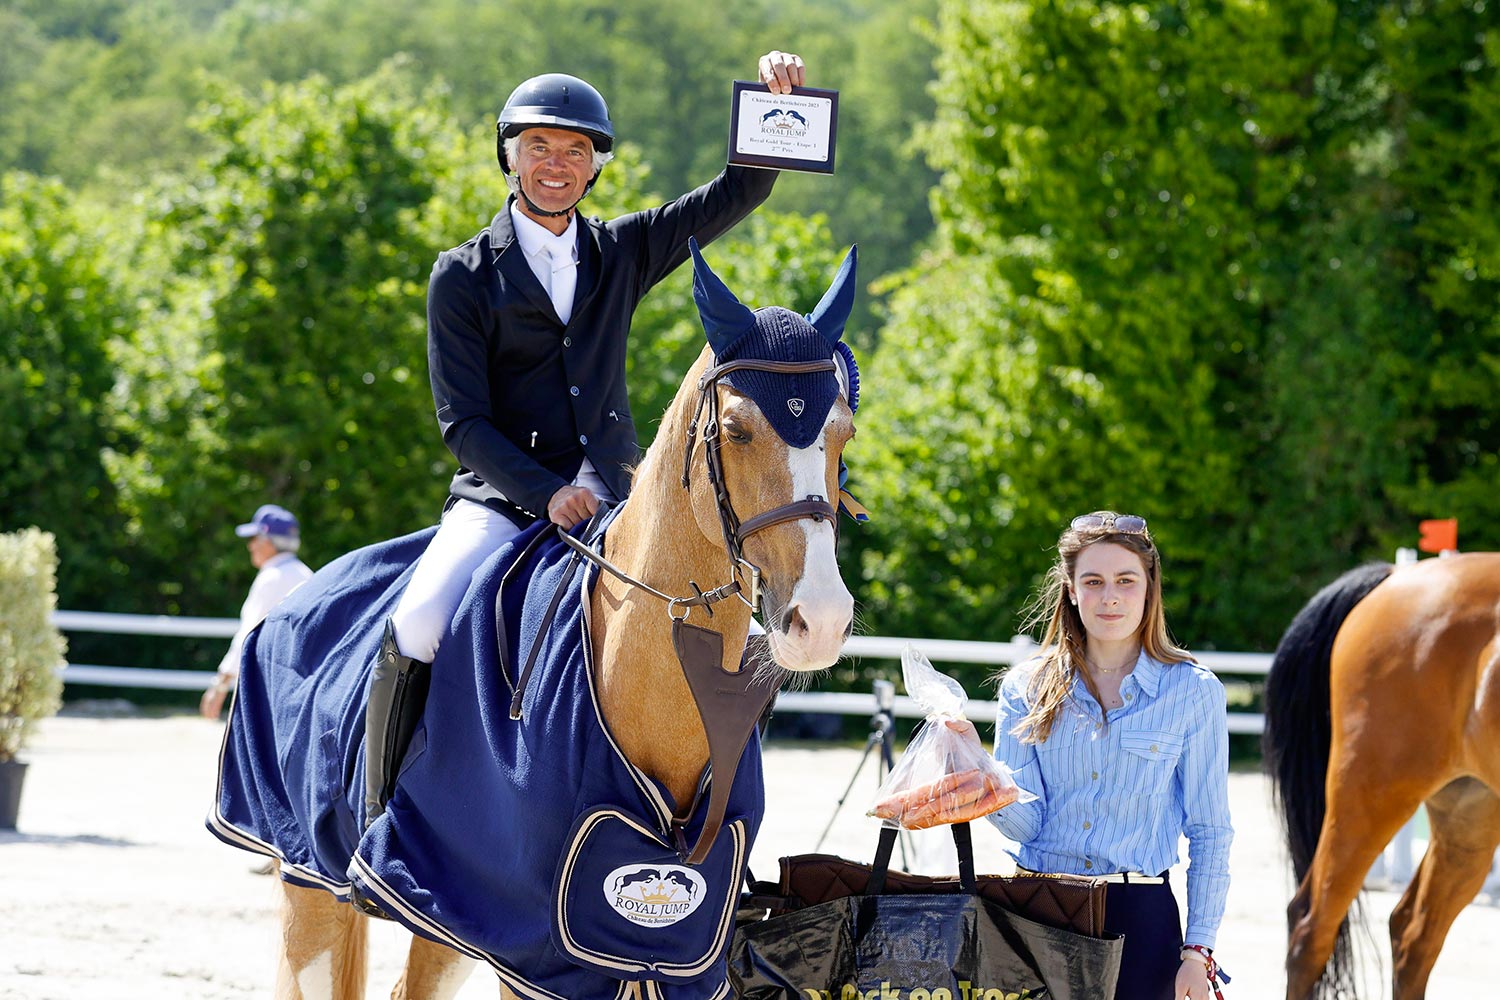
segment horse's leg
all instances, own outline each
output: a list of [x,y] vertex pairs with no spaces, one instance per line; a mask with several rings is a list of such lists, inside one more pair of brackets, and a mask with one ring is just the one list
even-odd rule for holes
[[[1412,789],[1380,784],[1377,774],[1363,774],[1352,768],[1342,770],[1343,781],[1330,781],[1328,808],[1314,857],[1288,909],[1290,933],[1287,963],[1287,1000],[1310,1000],[1338,943],[1340,929],[1376,857],[1421,802],[1421,794]],[[1335,765],[1329,773],[1340,774]]]
[[1485,881],[1500,838],[1500,797],[1474,778],[1463,778],[1451,783],[1427,800],[1430,835],[1429,845],[1413,879],[1390,917],[1393,964],[1393,1000],[1423,1000],[1429,977],[1451,924],[1461,910],[1475,897]]
[[319,889],[306,888],[282,882],[283,902],[281,914],[282,952],[278,966],[276,1000],[363,1000],[365,993],[367,948],[367,919],[352,906]]
[[407,961],[401,977],[391,995],[393,1000],[449,1000],[457,994],[476,964],[475,960],[451,948],[414,934]]

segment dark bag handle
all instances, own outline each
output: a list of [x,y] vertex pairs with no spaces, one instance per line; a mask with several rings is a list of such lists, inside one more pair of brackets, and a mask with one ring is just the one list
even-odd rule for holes
[[[968,822],[951,824],[952,834],[957,852],[959,884],[960,891],[971,896],[978,893],[970,826]],[[898,827],[891,825],[883,825],[880,830],[879,839],[870,877],[863,895],[880,895],[884,890],[890,861],[899,831]]]

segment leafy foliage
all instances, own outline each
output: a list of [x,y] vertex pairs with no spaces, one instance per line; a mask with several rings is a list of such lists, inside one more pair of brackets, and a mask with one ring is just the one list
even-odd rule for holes
[[106,409],[115,371],[110,345],[128,338],[134,309],[110,278],[109,248],[89,210],[78,205],[62,185],[15,173],[0,178],[0,411],[7,415],[0,423],[0,529],[54,524],[60,511],[73,516],[58,544],[64,567],[62,594],[66,602],[95,602],[123,569],[114,487],[103,464],[102,454],[120,440]]
[[57,553],[52,535],[31,527],[22,531],[0,534],[0,763],[14,759],[23,747],[33,723],[54,714],[59,709],[62,684],[59,672],[67,645],[49,619],[56,605]]
[[[1470,0],[1222,2],[935,0],[732,5],[708,32],[686,1],[558,0],[544,22],[504,4],[165,0],[17,0],[0,12],[10,57],[0,69],[0,252],[0,405],[18,415],[0,428],[0,529],[38,523],[58,534],[63,600],[100,608],[228,614],[252,572],[226,530],[263,500],[280,500],[304,517],[310,561],[433,521],[453,466],[434,429],[425,371],[424,290],[433,255],[485,226],[506,195],[492,158],[493,116],[516,81],[557,68],[592,79],[609,98],[622,143],[584,210],[605,217],[653,204],[710,178],[722,162],[728,84],[772,46],[802,52],[814,83],[842,90],[839,175],[781,178],[770,204],[712,248],[713,264],[749,302],[812,306],[848,243],[860,242],[866,295],[850,329],[865,371],[859,437],[849,452],[853,488],[876,520],[842,536],[867,632],[1006,639],[1070,514],[1104,506],[1147,514],[1164,551],[1170,620],[1190,647],[1269,648],[1304,597],[1349,565],[1412,543],[1418,518],[1458,516],[1465,549],[1500,545],[1490,510],[1500,451],[1492,400],[1500,386],[1500,223],[1496,212],[1500,90],[1493,51],[1500,6]],[[651,293],[634,320],[628,378],[645,440],[701,341],[685,269]],[[863,686],[858,663],[838,680]]]
[[[1164,552],[1170,620],[1190,645],[1268,649],[1307,594],[1350,564],[1413,542],[1416,519],[1481,502],[1478,482],[1492,482],[1496,439],[1479,397],[1493,390],[1493,292],[1484,286],[1489,204],[1494,74],[1474,4],[1433,4],[1432,16],[1404,17],[1394,4],[980,3],[942,5],[937,120],[923,140],[943,174],[933,200],[939,223],[938,249],[898,280],[862,430],[877,450],[858,471],[877,519],[856,541],[868,609],[880,632],[1004,638],[1017,626],[1016,610],[1050,560],[1049,545],[1071,514],[1104,506],[1148,514]],[[1465,547],[1494,545],[1494,530],[1472,505]]]

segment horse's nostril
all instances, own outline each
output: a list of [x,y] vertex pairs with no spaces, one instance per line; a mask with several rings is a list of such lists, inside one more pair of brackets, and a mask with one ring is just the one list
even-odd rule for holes
[[850,637],[852,633],[852,618],[844,630],[843,638],[846,642]]
[[794,618],[794,614],[793,609],[788,608],[781,615],[778,622],[778,628],[784,634],[789,634],[791,630]]

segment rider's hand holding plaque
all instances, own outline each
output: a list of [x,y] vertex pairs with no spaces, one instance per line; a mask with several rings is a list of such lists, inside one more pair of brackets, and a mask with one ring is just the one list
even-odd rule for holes
[[775,92],[765,84],[735,81],[733,87],[728,163],[745,166],[829,174],[834,173],[838,101],[838,91],[795,86],[782,93]]

